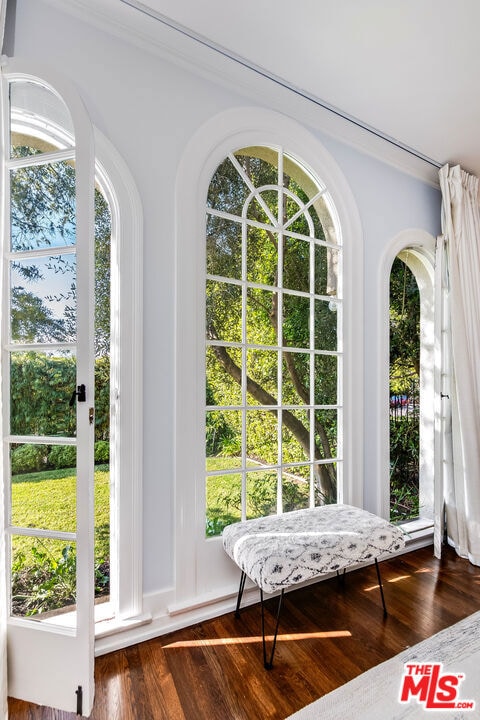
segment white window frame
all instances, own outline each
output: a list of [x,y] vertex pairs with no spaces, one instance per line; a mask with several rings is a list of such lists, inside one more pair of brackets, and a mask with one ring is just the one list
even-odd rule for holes
[[209,183],[217,167],[233,149],[252,146],[279,146],[301,165],[307,164],[326,186],[333,202],[342,234],[344,303],[343,388],[343,484],[338,489],[338,501],[363,507],[363,240],[359,214],[351,191],[335,161],[318,140],[298,123],[276,112],[260,108],[240,107],[220,113],[199,129],[188,145],[179,166],[176,185],[176,304],[177,314],[176,337],[175,474],[175,606],[187,608],[189,600],[198,604],[199,588],[196,577],[197,552],[196,539],[205,535],[204,505],[200,513],[197,508],[199,483],[204,484],[205,439],[203,434],[205,405],[204,386],[205,338],[203,316],[204,310],[205,246],[205,204]]
[[390,509],[390,436],[389,381],[390,355],[389,350],[390,316],[390,277],[392,265],[397,256],[405,262],[414,275],[420,291],[420,415],[419,496],[420,507],[418,520],[401,524],[414,540],[425,536],[425,531],[429,534],[433,525],[435,391],[434,285],[435,238],[426,231],[419,229],[407,229],[393,238],[385,250],[380,266],[380,280],[381,296],[379,304],[380,342],[379,404],[377,409],[379,420],[379,428],[377,464],[377,506],[373,511],[389,519]]

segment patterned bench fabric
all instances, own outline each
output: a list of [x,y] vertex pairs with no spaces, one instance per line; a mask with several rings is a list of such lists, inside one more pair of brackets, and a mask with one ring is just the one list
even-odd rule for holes
[[265,517],[236,523],[226,527],[223,532],[223,545],[226,552],[246,574],[252,580],[265,592],[270,593],[333,571],[340,570],[351,565],[378,558],[382,555],[395,552],[405,546],[403,531],[385,520],[368,512],[349,505],[336,504],[310,509],[288,512],[282,515]]

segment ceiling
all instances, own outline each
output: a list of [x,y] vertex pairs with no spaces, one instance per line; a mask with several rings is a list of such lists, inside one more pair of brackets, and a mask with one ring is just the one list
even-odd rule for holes
[[241,57],[388,136],[438,162],[461,163],[464,168],[480,176],[480,0],[329,0],[200,0],[142,0],[142,5]]

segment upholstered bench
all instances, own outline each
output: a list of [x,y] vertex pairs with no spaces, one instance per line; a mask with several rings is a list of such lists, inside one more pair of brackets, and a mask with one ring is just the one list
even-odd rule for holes
[[[285,590],[298,583],[343,570],[350,566],[375,561],[384,612],[386,615],[386,607],[378,562],[379,558],[402,549],[405,543],[403,532],[400,528],[373,514],[349,505],[333,504],[235,523],[226,527],[223,532],[223,545],[226,552],[242,570],[236,610],[237,618],[247,576],[260,588],[264,666],[268,669],[272,667],[283,595]],[[269,662],[266,655],[263,592],[271,593],[281,590],[278,607],[273,645]]]

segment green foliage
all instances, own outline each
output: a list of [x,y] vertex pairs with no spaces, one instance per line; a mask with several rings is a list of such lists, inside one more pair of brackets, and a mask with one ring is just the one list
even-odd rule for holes
[[14,558],[12,572],[12,602],[17,614],[31,616],[75,604],[76,590],[76,556],[74,548],[70,545],[63,546],[59,556],[51,551],[44,540],[37,538],[30,549],[33,560],[33,564],[27,567],[25,563],[25,556],[19,552]]
[[419,426],[418,417],[390,418],[390,515],[392,520],[403,521],[417,517],[419,513]]
[[[207,497],[206,536],[220,535],[224,527],[241,519],[241,485],[240,476],[235,474],[209,476],[207,482]],[[247,477],[247,518],[253,518],[272,514],[276,512],[277,504],[277,472],[259,470],[250,472]],[[286,511],[308,507],[309,493],[309,484],[300,477],[296,478],[292,475],[285,475],[282,480],[282,487],[283,509]],[[210,457],[208,461],[208,471],[233,468],[238,462],[238,458],[233,457],[217,458]]]
[[[13,251],[23,251],[51,247],[53,253],[46,265],[56,273],[72,273],[72,282],[60,295],[48,298],[59,301],[62,317],[56,318],[40,297],[18,285],[12,288],[11,316],[12,320],[12,337],[21,342],[48,342],[54,340],[76,340],[76,281],[72,261],[55,253],[60,246],[76,244],[76,196],[75,191],[76,175],[74,165],[71,160],[21,167],[11,173],[11,242]],[[95,207],[95,352],[97,356],[108,355],[110,342],[110,276],[111,215],[107,201],[97,187],[94,195]],[[44,279],[43,270],[33,262],[14,262],[14,268],[31,286]],[[31,157],[39,152],[32,144],[18,145],[13,150],[14,157]]]
[[[62,356],[52,356],[39,352],[11,353],[11,433],[19,435],[60,435],[70,437],[75,436],[76,420],[75,406],[70,407],[69,402],[72,392],[76,386],[76,359],[68,355]],[[109,379],[110,365],[108,357],[100,357],[95,360],[95,436],[97,440],[108,440],[110,419]]]
[[[63,607],[74,601],[75,579],[75,548],[60,541],[52,541],[17,535],[14,539],[12,569],[13,575],[12,600],[15,615],[30,615]],[[72,531],[72,519],[75,507],[76,479],[70,470],[50,470],[52,471],[15,476],[12,480],[12,505],[15,523],[27,527],[53,527],[58,530]],[[99,596],[109,593],[109,548],[110,534],[109,501],[110,487],[108,470],[99,466],[95,472],[95,595]]]
[[[314,202],[303,212],[298,211],[311,200],[304,186],[316,192],[313,183],[293,161],[286,159],[282,178],[284,190],[279,203],[277,154],[274,150],[250,148],[240,151],[220,164],[209,187],[208,206],[249,220],[242,257],[242,227],[239,222],[207,213],[207,272],[213,277],[206,282],[206,334],[210,344],[206,354],[207,403],[212,409],[207,415],[206,457],[219,454],[235,456],[242,451],[242,438],[246,437],[246,456],[264,464],[278,464],[278,421],[282,420],[282,462],[305,462],[330,458],[336,447],[337,415],[316,413],[313,456],[310,441],[310,418],[307,412],[285,409],[280,416],[276,411],[256,410],[255,406],[283,405],[300,406],[311,405],[310,378],[315,377],[314,404],[336,404],[338,378],[336,357],[281,350],[285,346],[303,350],[311,350],[310,334],[313,330],[315,349],[322,351],[337,351],[337,317],[335,301],[315,299],[313,308],[309,297],[313,281],[316,295],[328,295],[332,290],[332,265],[336,265],[336,251],[311,242],[313,231],[317,240],[325,240],[325,235]],[[336,497],[336,467],[332,464],[317,466],[316,483],[327,500]],[[234,409],[242,405],[242,376],[248,404],[245,437],[241,411]],[[276,223],[280,213],[293,236],[277,232]],[[256,285],[247,287],[245,305],[238,279]],[[243,350],[228,343],[244,343],[243,319],[245,323],[247,349]],[[259,196],[253,198],[246,177],[259,189]],[[284,289],[281,299],[276,287],[280,284]],[[233,409],[216,411],[214,407],[226,406]],[[280,372],[282,397],[278,397]],[[315,320],[313,328],[310,321],[313,309]],[[283,259],[279,279],[279,256]],[[311,280],[312,257],[315,271]]]
[[95,442],[94,455],[95,463],[109,463],[109,442],[104,440],[99,441]]
[[[406,264],[397,257],[392,266],[390,278],[390,359],[391,373],[395,378],[412,377],[418,377],[419,373],[420,343],[420,294],[415,277]],[[404,392],[402,388],[397,385],[391,389],[395,392]]]
[[73,446],[52,446],[48,456],[48,465],[52,468],[56,469],[69,468],[74,468],[76,465],[76,448]]
[[[420,293],[415,277],[403,261],[396,257],[392,267],[390,278],[390,395],[403,395],[409,398],[408,402],[415,401],[418,408],[419,363],[420,357]],[[403,521],[417,517],[419,513],[419,455],[420,441],[418,412],[413,412],[410,407],[393,414],[390,419],[390,516],[393,521]]]
[[45,469],[47,462],[47,446],[43,445],[33,445],[23,444],[25,445],[12,446],[11,457],[11,467],[12,475],[35,472],[40,471]]

